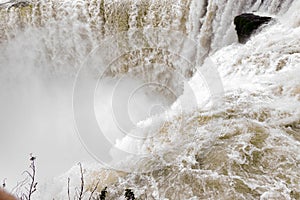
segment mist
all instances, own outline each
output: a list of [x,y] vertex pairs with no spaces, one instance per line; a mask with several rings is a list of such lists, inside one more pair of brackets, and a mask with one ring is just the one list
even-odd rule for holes
[[[74,120],[72,102],[72,95],[75,78],[70,78],[55,76],[46,76],[34,70],[32,65],[21,67],[22,62],[9,68],[2,68],[2,72],[6,69],[10,70],[9,75],[1,78],[0,97],[0,121],[1,125],[0,128],[1,138],[0,143],[1,149],[0,156],[4,162],[1,162],[0,179],[6,178],[7,187],[11,188],[15,186],[17,182],[23,180],[22,172],[28,169],[29,165],[29,154],[32,153],[37,157],[37,179],[42,184],[62,174],[79,162],[96,162],[82,144],[76,130],[76,125]],[[120,81],[113,79],[108,79],[102,80],[95,93],[95,115],[100,128],[109,141],[113,146],[133,130],[138,123],[152,116],[163,113],[171,103],[169,100],[152,91],[150,86],[139,87],[142,85],[141,81],[125,78]],[[20,69],[32,69],[25,76]],[[96,145],[101,146],[101,141],[95,141]],[[10,59],[2,66],[10,65]],[[108,152],[98,152],[101,153],[110,153]]]

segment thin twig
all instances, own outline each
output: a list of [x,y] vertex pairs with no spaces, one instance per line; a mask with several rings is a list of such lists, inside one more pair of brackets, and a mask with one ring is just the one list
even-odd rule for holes
[[91,200],[94,193],[97,189],[100,182],[100,180],[98,180],[93,190],[92,191],[88,200]]
[[36,169],[35,166],[35,160],[36,158],[31,155],[31,159],[30,157],[31,163],[30,168],[32,169],[32,173],[31,175],[28,171],[24,171],[28,173],[31,178],[31,180],[28,196],[28,200],[30,200],[32,195],[36,190],[37,182],[35,182]]
[[80,163],[77,164],[80,166],[81,180],[81,185],[78,197],[78,200],[82,200],[83,196],[84,184],[84,180],[83,173],[82,164]]
[[68,178],[68,189],[67,187],[68,199],[70,200],[70,178]]
[[23,172],[22,175],[25,174],[27,174],[32,180],[33,177],[30,172],[26,170],[26,171]]
[[[16,185],[11,191],[11,193],[16,194],[18,197],[19,195],[18,194],[22,192],[20,190],[24,187],[25,183],[26,185],[28,181],[28,177],[26,177],[23,181],[19,182],[18,181]],[[22,197],[24,194],[21,194]]]

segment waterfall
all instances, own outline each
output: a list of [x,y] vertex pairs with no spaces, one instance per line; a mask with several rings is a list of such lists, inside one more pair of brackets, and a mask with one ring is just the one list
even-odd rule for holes
[[[76,1],[36,1],[34,0],[25,5],[19,6],[14,6],[8,3],[1,6],[0,14],[1,18],[0,22],[1,26],[0,35],[1,42],[13,40],[21,32],[28,41],[36,41],[41,47],[47,49],[47,57],[43,58],[46,63],[50,59],[57,68],[57,73],[74,74],[77,69],[75,66],[94,48],[106,37],[119,32],[139,29],[144,28],[163,28],[171,30],[183,32],[198,43],[207,52],[201,52],[201,54],[208,54],[236,41],[236,38],[232,21],[235,16],[244,12],[265,12],[271,15],[279,13],[282,14],[290,7],[292,0],[284,1],[239,1],[239,2],[223,0],[222,1],[172,0],[147,1],[143,0],[130,0],[126,1],[108,0]],[[71,63],[75,69],[61,69],[66,67],[60,67],[64,62]],[[38,55],[40,59],[46,55]]]
[[[17,45],[13,51],[23,51],[25,47],[30,55],[23,54],[22,58],[24,62],[33,62],[30,68],[22,69],[27,71],[32,70],[44,73],[44,75],[74,77],[83,61],[92,50],[96,48],[110,36],[120,33],[155,28],[162,28],[171,31],[179,31],[195,42],[199,47],[194,53],[198,56],[197,61],[201,64],[208,55],[227,45],[237,41],[232,18],[243,12],[265,12],[271,15],[285,13],[292,1],[238,1],[226,1],[170,0],[149,1],[139,0],[117,1],[107,0],[79,1],[37,1],[33,0],[23,5],[8,3],[1,4],[0,15],[0,37],[2,52],[9,52],[8,58],[15,54],[4,49]],[[182,73],[189,77],[193,74],[194,66],[190,66],[182,69]],[[143,67],[138,73],[145,79],[156,80],[160,77],[148,77]],[[124,67],[117,66],[113,73],[124,73]],[[178,82],[178,77],[172,78],[172,82]],[[176,85],[168,84],[175,90]],[[178,94],[183,91],[178,90]]]
[[[85,189],[88,195],[99,178],[98,193],[107,186],[109,200],[123,198],[124,189],[130,188],[139,199],[300,199],[300,175],[299,98],[300,28],[299,2],[292,0],[119,0],[32,0],[27,1],[3,1],[0,5],[0,133],[0,145],[3,149],[0,176],[8,179],[11,185],[22,177],[16,175],[26,167],[26,155],[36,152],[39,172],[39,189],[35,199],[66,199],[67,181],[71,177],[71,192],[75,193],[81,182],[77,162],[83,162],[85,181]],[[246,44],[239,44],[233,22],[234,17],[244,12],[273,17],[273,22],[259,29]]]

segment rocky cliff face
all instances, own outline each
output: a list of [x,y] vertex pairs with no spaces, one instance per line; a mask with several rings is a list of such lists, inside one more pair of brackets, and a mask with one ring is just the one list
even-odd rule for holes
[[235,17],[234,21],[235,27],[238,37],[239,42],[242,43],[246,43],[247,41],[254,32],[261,26],[271,21],[272,18],[270,17],[265,17],[256,15],[249,13],[245,13]]

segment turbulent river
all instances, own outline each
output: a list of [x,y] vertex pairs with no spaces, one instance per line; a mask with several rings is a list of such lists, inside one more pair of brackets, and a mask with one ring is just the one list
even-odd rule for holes
[[[80,190],[81,176],[78,161],[82,163],[84,180],[84,199],[88,199],[96,184],[95,195],[107,187],[106,199],[124,199],[124,189],[130,189],[138,199],[300,199],[300,0],[294,0],[123,0],[50,0],[14,1],[7,2],[2,0],[0,8],[0,180],[4,178],[8,189],[15,193],[23,192],[13,187],[27,174],[21,174],[29,165],[29,153],[36,156],[38,188],[32,199],[68,199],[68,188],[72,197]],[[239,44],[233,21],[234,17],[243,13],[252,13],[273,18],[272,22],[263,26],[244,44]]]

